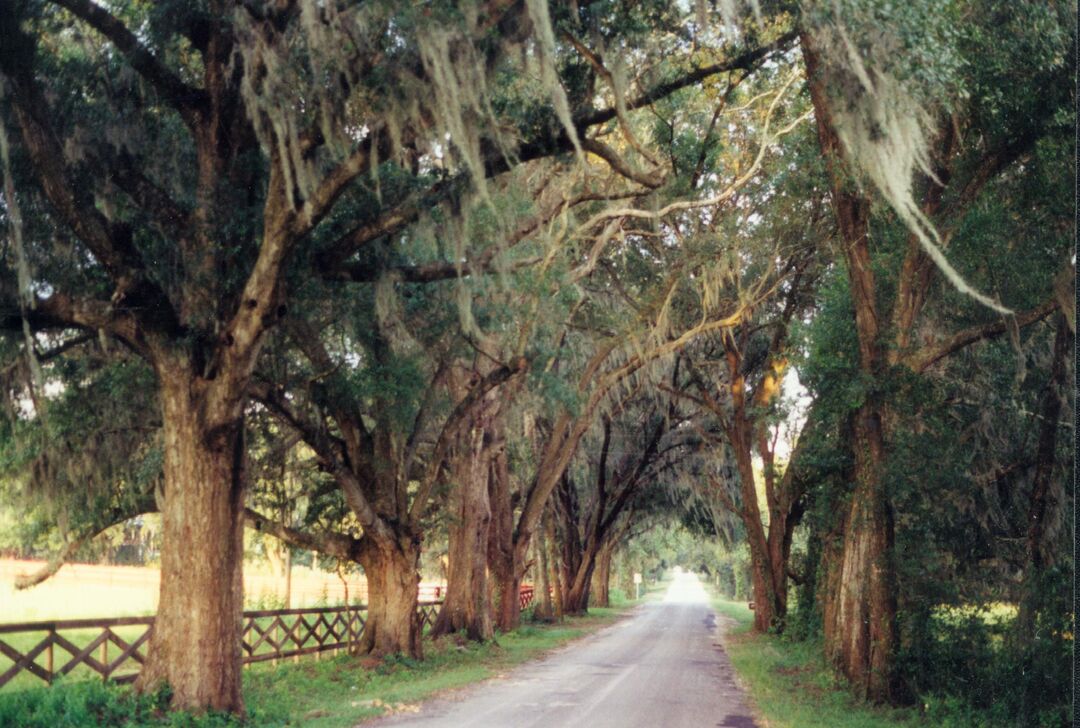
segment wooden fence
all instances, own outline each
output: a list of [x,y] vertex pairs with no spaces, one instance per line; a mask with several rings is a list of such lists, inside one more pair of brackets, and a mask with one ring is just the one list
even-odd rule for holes
[[[104,619],[88,619],[0,624],[0,653],[13,662],[0,676],[0,688],[25,671],[49,684],[81,667],[87,668],[105,680],[128,682],[135,679],[145,659],[145,644],[152,633],[154,616]],[[244,665],[349,648],[361,638],[365,621],[366,605],[357,606],[245,611],[243,615],[241,638],[242,661]],[[440,602],[424,601],[417,606],[422,625],[425,629],[433,624]],[[27,645],[20,650],[8,643],[17,641]]]
[[522,585],[520,588],[520,607],[523,611],[531,603],[534,597],[534,587],[531,585]]
[[[0,674],[0,688],[24,672],[39,678],[48,684],[80,667],[87,668],[105,680],[128,682],[135,679],[145,659],[143,648],[152,633],[154,616],[102,619],[86,619],[0,624],[0,654],[11,660],[12,665]],[[361,638],[365,622],[366,605],[244,611],[241,637],[242,660],[245,665],[262,662],[349,648]],[[441,601],[423,600],[417,606],[423,630],[433,625]],[[532,602],[534,587],[523,584],[520,595],[522,609]],[[25,645],[19,650],[10,641]]]

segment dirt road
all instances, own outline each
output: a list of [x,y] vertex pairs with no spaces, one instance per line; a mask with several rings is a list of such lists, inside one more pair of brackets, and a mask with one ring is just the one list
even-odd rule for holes
[[634,616],[556,652],[545,659],[513,670],[503,679],[486,682],[462,692],[424,704],[420,713],[375,721],[374,726],[510,728],[581,726],[587,728],[706,727],[755,728],[742,692],[734,682],[730,661],[717,645],[715,618],[701,584],[693,574],[678,575],[662,601],[640,606]]

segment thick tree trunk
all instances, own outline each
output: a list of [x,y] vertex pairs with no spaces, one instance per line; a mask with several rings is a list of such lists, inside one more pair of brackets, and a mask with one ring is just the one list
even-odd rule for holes
[[610,603],[609,591],[612,559],[614,549],[610,547],[601,549],[597,559],[597,563],[593,573],[591,592],[593,606],[600,607],[608,607]]
[[550,506],[545,510],[541,527],[545,534],[549,559],[549,579],[551,583],[554,612],[555,618],[560,619],[564,616],[564,592],[563,583],[560,577],[559,558],[555,535],[555,528]]
[[587,550],[580,554],[576,570],[572,573],[565,599],[564,610],[566,614],[578,615],[587,613],[592,577],[596,563],[596,553],[592,550]]
[[901,690],[895,677],[894,660],[897,646],[895,573],[892,561],[893,524],[882,480],[884,450],[880,411],[871,403],[858,410],[855,426],[855,486],[846,520],[842,555],[834,591],[826,594],[824,631],[826,655],[869,700],[895,702],[901,698]]
[[161,574],[159,606],[145,664],[136,685],[139,691],[153,691],[165,683],[171,687],[173,707],[180,709],[209,709],[242,713],[241,674],[241,624],[243,604],[242,565],[243,554],[244,456],[243,420],[207,433],[202,418],[201,381],[163,371],[161,375],[161,401],[163,417],[165,494],[161,512],[162,524]]
[[496,607],[495,612],[496,625],[500,632],[508,632],[517,628],[520,624],[520,594],[521,578],[517,569],[512,561],[493,564],[492,573],[494,585]]
[[488,482],[489,468],[485,431],[482,427],[474,427],[462,437],[454,468],[454,482],[451,493],[451,519],[449,528],[448,585],[445,599],[432,630],[433,637],[464,629],[469,639],[480,641],[491,640],[494,635],[487,575],[487,553],[491,513]]
[[518,555],[518,546],[515,540],[513,510],[511,506],[509,472],[505,450],[500,450],[494,454],[491,460],[489,482],[489,493],[492,515],[488,544],[488,563],[494,592],[493,601],[495,605],[495,626],[499,631],[507,632],[517,628],[520,623],[520,586],[524,563],[524,554]]
[[421,625],[418,609],[418,599],[420,540],[409,533],[399,533],[394,540],[378,541],[371,535],[362,536],[359,560],[364,570],[368,589],[368,608],[363,632],[357,646],[357,653],[375,655],[404,654],[417,659],[422,658]]

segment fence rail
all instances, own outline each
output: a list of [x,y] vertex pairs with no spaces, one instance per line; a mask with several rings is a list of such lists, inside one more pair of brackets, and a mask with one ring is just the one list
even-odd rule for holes
[[[80,667],[85,667],[105,680],[129,682],[135,679],[145,659],[144,646],[152,634],[154,616],[104,619],[57,620],[6,624],[0,624],[0,653],[13,663],[0,674],[0,688],[22,673],[28,673],[49,684]],[[366,620],[366,605],[244,611],[241,638],[242,661],[244,665],[349,648],[361,638]],[[418,614],[423,629],[433,624],[440,602],[423,601],[418,604]],[[30,646],[19,649],[11,643],[16,639]],[[124,628],[128,636],[119,635],[115,628]],[[95,630],[88,641],[86,632]]]
[[[0,674],[0,689],[24,671],[49,684],[83,666],[106,680],[129,682],[135,679],[145,659],[143,649],[152,632],[154,616],[94,619],[55,620],[20,623],[0,624],[0,654],[13,663]],[[366,621],[366,605],[244,611],[241,638],[242,661],[245,665],[336,650],[347,649],[360,640]],[[433,626],[441,601],[427,599],[419,602],[417,610],[422,630]],[[522,585],[519,602],[523,609],[533,600],[533,586]],[[11,643],[16,641],[25,645],[20,649]],[[443,589],[434,592],[441,597]]]
[[523,611],[531,603],[534,597],[534,587],[530,585],[522,585],[520,588],[520,607]]

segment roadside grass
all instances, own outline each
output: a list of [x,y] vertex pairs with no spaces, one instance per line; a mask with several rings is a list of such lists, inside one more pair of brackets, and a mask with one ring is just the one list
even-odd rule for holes
[[53,686],[0,692],[0,726],[17,725],[26,728],[55,728],[105,726],[182,726],[186,728],[222,728],[233,726],[344,728],[386,714],[415,711],[418,703],[437,694],[501,675],[508,669],[610,624],[636,602],[617,602],[611,608],[591,608],[588,616],[568,618],[557,624],[524,623],[518,630],[498,636],[495,642],[479,645],[453,635],[436,640],[425,640],[423,662],[397,656],[379,660],[341,655],[321,659],[303,658],[298,662],[284,661],[276,666],[260,663],[245,670],[243,679],[248,718],[245,723],[227,716],[210,714],[201,716],[164,711],[168,695],[138,697],[125,688],[89,680],[62,680]]
[[765,728],[904,728],[925,725],[910,709],[885,709],[860,703],[836,677],[823,661],[820,642],[792,642],[775,635],[760,635],[749,632],[754,615],[744,602],[732,602],[713,596],[712,605],[717,612],[735,620],[738,625],[728,630],[724,638],[725,648],[740,679],[747,688],[758,718]]

